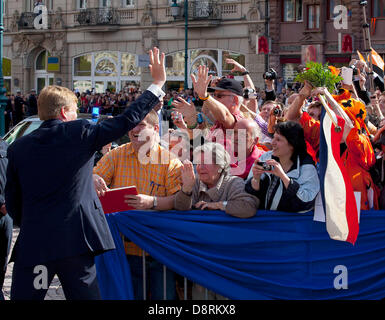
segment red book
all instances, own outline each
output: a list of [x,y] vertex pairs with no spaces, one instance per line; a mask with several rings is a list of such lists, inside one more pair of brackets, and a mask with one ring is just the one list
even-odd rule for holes
[[105,192],[104,196],[100,196],[99,199],[102,205],[105,214],[131,210],[136,208],[129,206],[125,203],[125,195],[138,195],[138,190],[137,192],[136,186],[128,186],[130,187],[125,187],[113,189],[109,190],[110,191]]

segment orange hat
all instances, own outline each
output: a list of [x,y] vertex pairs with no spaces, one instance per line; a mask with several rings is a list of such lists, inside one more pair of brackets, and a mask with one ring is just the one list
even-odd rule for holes
[[343,88],[340,88],[338,94],[339,95],[332,95],[335,100],[339,103],[343,100],[347,100],[351,98],[351,93],[347,90]]
[[345,112],[349,117],[350,119],[354,121],[354,124],[360,131],[363,127],[369,136],[369,132],[367,128],[365,123],[365,119],[367,114],[365,106],[365,104],[360,101],[353,98],[348,98],[350,99],[345,99],[340,101],[339,103]]

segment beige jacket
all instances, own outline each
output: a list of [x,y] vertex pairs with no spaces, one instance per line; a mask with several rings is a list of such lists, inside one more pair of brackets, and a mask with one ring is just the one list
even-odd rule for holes
[[227,214],[241,218],[248,218],[255,215],[259,206],[259,198],[245,192],[245,184],[244,180],[238,177],[227,174],[222,174],[216,186],[210,189],[202,182],[197,177],[190,197],[181,191],[177,192],[175,197],[174,208],[177,210],[191,210],[194,205],[199,201],[214,202],[227,201],[226,209],[225,211]]

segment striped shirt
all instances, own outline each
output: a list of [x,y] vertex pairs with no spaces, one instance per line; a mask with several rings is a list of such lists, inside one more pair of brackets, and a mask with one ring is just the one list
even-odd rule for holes
[[[93,171],[94,173],[102,177],[110,189],[129,186],[136,186],[138,193],[148,195],[162,197],[171,196],[181,189],[181,169],[182,163],[165,149],[157,144],[151,150],[151,155],[148,154],[143,157],[135,151],[131,143],[127,143],[112,150],[103,157],[97,164]],[[137,246],[131,242],[125,242],[126,253],[132,255],[142,255],[142,250]],[[140,161],[138,156],[141,156],[142,161]]]

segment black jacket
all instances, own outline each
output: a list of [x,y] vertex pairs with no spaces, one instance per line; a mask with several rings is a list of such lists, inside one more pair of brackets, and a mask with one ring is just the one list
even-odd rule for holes
[[5,197],[4,193],[6,182],[6,171],[8,162],[7,155],[7,151],[8,145],[5,141],[0,139],[0,206],[5,203]]

